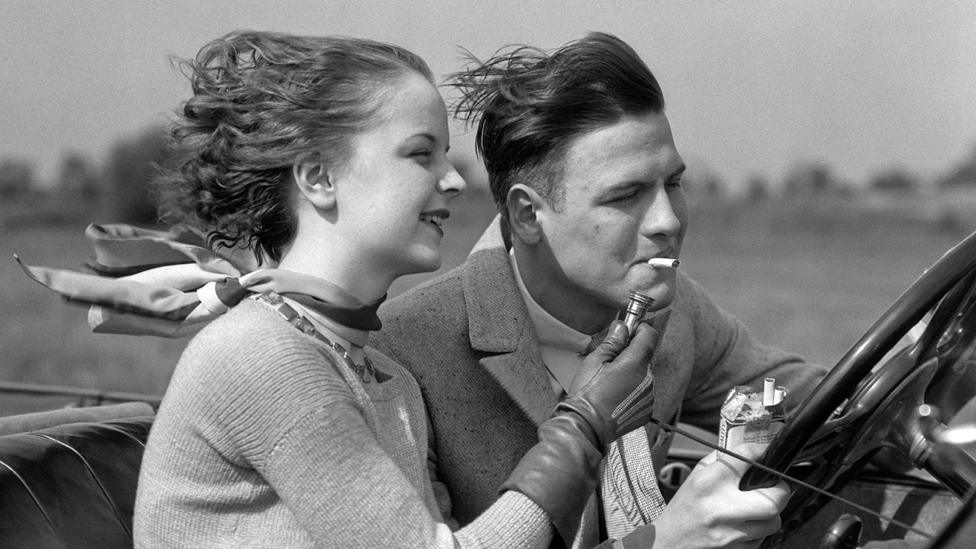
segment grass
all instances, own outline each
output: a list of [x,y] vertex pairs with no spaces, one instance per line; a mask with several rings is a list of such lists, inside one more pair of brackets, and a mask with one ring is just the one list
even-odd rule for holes
[[[966,234],[911,218],[873,214],[843,203],[792,204],[778,202],[756,205],[714,204],[694,207],[681,265],[708,289],[718,304],[744,321],[762,341],[799,352],[810,360],[831,365],[922,271]],[[60,219],[56,225],[17,224],[5,229],[0,245],[0,310],[5,315],[0,325],[0,380],[71,386],[161,395],[185,340],[90,334],[86,321],[86,309],[65,304],[52,293],[27,279],[10,257],[15,251],[29,264],[79,269],[89,254],[83,235],[85,222]],[[474,190],[458,200],[448,224],[443,271],[460,263],[491,218],[492,206],[484,193]],[[55,399],[0,395],[0,414],[58,406]],[[407,276],[390,288],[393,296],[433,274]]]
[[761,207],[699,210],[693,219],[683,256],[683,267],[708,289],[717,303],[740,318],[762,341],[798,352],[814,362],[833,364],[909,285],[965,234],[912,218],[873,214],[854,207],[835,204],[770,204]]

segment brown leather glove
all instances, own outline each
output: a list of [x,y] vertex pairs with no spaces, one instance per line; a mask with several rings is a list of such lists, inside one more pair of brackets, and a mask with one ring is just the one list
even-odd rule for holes
[[635,336],[627,346],[628,334],[623,322],[614,321],[604,341],[586,358],[578,374],[582,387],[557,406],[552,416],[539,427],[539,443],[529,450],[503,485],[500,491],[513,490],[523,493],[546,511],[566,547],[572,543],[587,500],[595,489],[600,461],[608,446],[617,436],[646,422],[651,412],[653,380],[648,368],[651,355],[658,341],[657,331],[645,324],[639,325]]
[[651,414],[653,402],[653,377],[649,370],[650,357],[658,341],[657,331],[648,324],[639,324],[633,342],[612,362],[607,362],[608,357],[613,357],[627,340],[627,330],[621,321],[615,321],[610,327],[607,335],[596,349],[586,357],[572,384],[568,397],[557,405],[556,411],[572,412],[584,420],[592,431],[591,442],[604,453],[611,442],[620,436],[646,423]]

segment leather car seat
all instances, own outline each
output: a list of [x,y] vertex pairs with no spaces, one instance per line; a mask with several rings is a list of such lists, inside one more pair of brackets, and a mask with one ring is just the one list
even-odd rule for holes
[[97,548],[101,549],[132,548],[132,517],[139,469],[153,415],[90,422],[69,423],[28,432],[0,436],[0,548],[39,549]]

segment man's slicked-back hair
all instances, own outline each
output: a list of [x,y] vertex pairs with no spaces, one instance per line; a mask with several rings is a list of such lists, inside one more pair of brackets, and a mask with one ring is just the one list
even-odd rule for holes
[[503,217],[507,221],[506,197],[512,185],[518,183],[530,186],[554,206],[559,204],[562,188],[558,185],[564,154],[576,137],[617,122],[626,116],[661,112],[664,108],[663,93],[654,75],[631,47],[613,35],[595,32],[549,52],[526,45],[507,46],[485,62],[472,57],[469,67],[452,75],[451,85],[461,92],[453,107],[454,115],[472,125],[477,119],[476,148],[485,165],[493,197]]

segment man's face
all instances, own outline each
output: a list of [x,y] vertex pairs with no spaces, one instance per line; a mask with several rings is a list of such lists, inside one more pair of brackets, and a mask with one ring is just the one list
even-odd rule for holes
[[675,271],[671,268],[652,268],[645,262],[654,257],[678,258],[687,223],[687,210],[680,179],[685,166],[675,147],[668,120],[662,112],[626,117],[619,122],[576,138],[566,153],[562,180],[563,196],[554,206],[544,205],[536,215],[545,236],[542,245],[550,248],[534,275],[543,277],[546,289],[536,299],[555,316],[585,332],[595,324],[603,325],[619,310],[625,307],[631,290],[639,290],[655,299],[652,311],[668,306],[675,294]]

